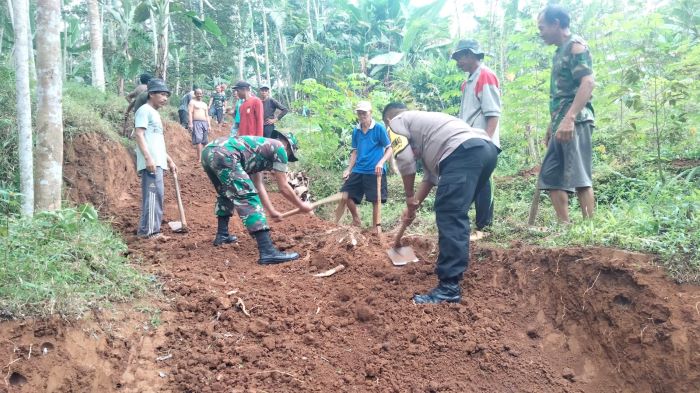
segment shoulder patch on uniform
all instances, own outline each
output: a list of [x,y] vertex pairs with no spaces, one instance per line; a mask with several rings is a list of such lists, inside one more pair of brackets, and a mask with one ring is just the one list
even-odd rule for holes
[[389,135],[391,143],[392,150],[393,152],[393,156],[396,157],[409,145],[408,140],[406,137],[395,133],[391,128],[388,128]]

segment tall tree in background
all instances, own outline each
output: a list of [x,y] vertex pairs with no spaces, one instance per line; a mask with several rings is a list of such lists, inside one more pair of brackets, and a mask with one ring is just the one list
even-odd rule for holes
[[[62,22],[61,13],[61,0],[38,0],[36,21],[37,31],[37,74],[38,78],[37,91],[37,106],[42,109],[37,112],[37,129],[35,188],[35,211],[57,210],[61,208],[61,199],[63,148],[62,85],[60,31]],[[101,83],[104,90],[104,76]]]
[[151,22],[154,30],[155,60],[156,64],[155,73],[158,78],[167,79],[168,54],[169,40],[170,10],[170,4],[171,0],[151,0]]
[[88,0],[88,14],[90,29],[91,64],[92,74],[92,85],[101,91],[105,91],[104,61],[103,52],[103,34],[98,2],[97,0]]
[[34,202],[33,179],[32,140],[31,108],[29,74],[29,58],[30,54],[29,39],[29,16],[28,3],[24,0],[18,0],[13,3],[14,15],[13,26],[15,41],[14,53],[16,80],[16,104],[19,139],[20,191],[22,195],[21,204],[22,214],[29,216],[33,215]]

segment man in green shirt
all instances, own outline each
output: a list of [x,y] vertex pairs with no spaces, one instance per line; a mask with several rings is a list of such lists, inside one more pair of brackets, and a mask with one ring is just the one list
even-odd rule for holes
[[554,55],[550,86],[550,107],[551,119],[546,138],[548,149],[543,162],[537,187],[542,190],[549,190],[551,200],[559,221],[563,223],[569,223],[568,204],[569,193],[576,192],[584,218],[592,218],[594,210],[594,195],[592,185],[592,149],[591,138],[594,125],[594,113],[591,100],[595,82],[593,74],[591,56],[586,42],[580,37],[571,33],[569,29],[570,17],[565,9],[557,5],[549,5],[538,15],[538,27],[541,37],[546,44],[558,46]]
[[293,134],[283,134],[275,131],[270,139],[256,136],[226,137],[219,138],[207,145],[201,154],[201,162],[218,195],[215,210],[218,222],[217,233],[214,242],[215,246],[237,241],[237,236],[229,235],[228,222],[235,209],[249,233],[256,239],[260,256],[258,263],[264,265],[282,263],[297,259],[300,254],[293,252],[281,252],[275,248],[269,234],[270,229],[265,213],[265,209],[273,219],[279,219],[281,214],[274,208],[267,194],[262,178],[262,171],[270,171],[276,181],[281,194],[303,212],[309,212],[313,209],[310,204],[300,200],[287,181],[286,176],[288,161],[296,161],[297,141]]

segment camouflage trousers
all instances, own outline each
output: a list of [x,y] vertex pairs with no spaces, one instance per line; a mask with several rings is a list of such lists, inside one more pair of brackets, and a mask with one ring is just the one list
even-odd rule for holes
[[223,147],[209,145],[202,151],[201,162],[207,175],[217,191],[217,199],[214,213],[218,216],[230,216],[235,209],[249,233],[270,229],[258,194],[253,182],[240,163],[237,155]]

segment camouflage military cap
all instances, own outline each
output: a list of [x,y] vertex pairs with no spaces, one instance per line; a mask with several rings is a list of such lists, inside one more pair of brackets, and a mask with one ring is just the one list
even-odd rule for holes
[[285,134],[278,131],[275,129],[271,135],[273,139],[283,139],[287,141],[290,146],[291,154],[289,154],[288,161],[293,162],[298,161],[297,155],[298,145],[298,141],[295,135],[290,132]]

